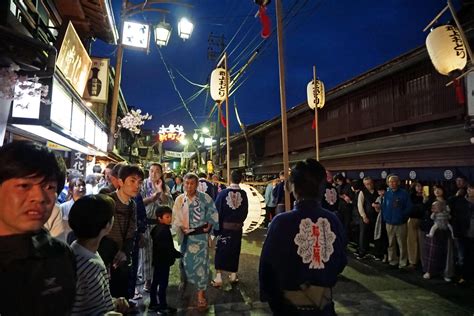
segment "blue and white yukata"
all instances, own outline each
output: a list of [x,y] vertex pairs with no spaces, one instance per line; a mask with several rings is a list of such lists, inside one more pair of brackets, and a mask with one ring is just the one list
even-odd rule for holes
[[216,199],[216,205],[219,215],[219,225],[220,229],[217,232],[217,239],[215,259],[215,266],[216,270],[222,270],[230,272],[237,272],[238,270],[241,247],[242,231],[243,224],[248,214],[248,199],[245,191],[240,189],[239,184],[231,184],[229,188],[225,189],[219,193]]
[[[322,208],[320,202],[316,200],[303,200],[296,202],[295,207],[292,211],[277,215],[271,222],[262,250],[259,269],[260,295],[262,301],[268,301],[271,308],[275,315],[335,315],[332,299],[332,288],[336,283],[337,277],[343,270],[347,263],[345,234],[342,224],[335,214]],[[312,295],[318,291],[325,292],[326,303],[321,310],[315,304],[317,295]]]
[[173,225],[174,229],[177,233],[183,256],[182,261],[185,275],[187,281],[197,286],[198,290],[206,290],[209,278],[209,258],[208,233],[184,235],[183,231],[195,229],[207,224],[211,224],[213,229],[219,229],[219,224],[218,213],[212,199],[208,194],[197,191],[195,196],[190,199],[186,193],[180,195],[176,198],[173,209]]

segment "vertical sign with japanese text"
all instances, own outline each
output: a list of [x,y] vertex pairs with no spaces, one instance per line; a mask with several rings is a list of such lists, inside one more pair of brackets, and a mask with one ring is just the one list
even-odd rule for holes
[[86,168],[86,154],[80,152],[74,151],[72,156],[71,159],[71,167],[76,170],[80,172],[83,176],[85,176]]

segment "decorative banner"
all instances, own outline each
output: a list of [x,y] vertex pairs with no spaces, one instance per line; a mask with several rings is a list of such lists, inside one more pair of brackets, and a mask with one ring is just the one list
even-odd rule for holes
[[314,87],[313,80],[308,83],[307,88],[307,99],[308,105],[311,109],[315,109],[316,105],[320,110],[325,104],[325,90],[323,82],[319,80],[316,80],[316,88]]
[[160,142],[170,141],[174,141],[178,142],[183,140],[185,137],[184,129],[183,126],[170,124],[169,127],[165,127],[162,125],[159,129],[158,133]]
[[171,158],[183,158],[187,159],[191,158],[196,154],[193,152],[183,152],[167,151],[167,149],[164,153],[164,156]]
[[224,68],[216,68],[211,74],[210,86],[211,94],[212,99],[217,102],[222,102],[226,97],[226,72]]
[[122,44],[129,47],[141,49],[148,50],[150,38],[150,29],[149,25],[140,23],[125,21],[123,27],[122,40]]
[[443,25],[431,31],[426,40],[426,47],[431,60],[436,70],[443,75],[449,75],[452,71],[461,70],[466,66],[467,60],[467,56],[465,46],[458,30],[456,27],[449,25]]
[[86,89],[84,91],[84,98],[93,102],[103,103],[107,103],[108,97],[108,80],[109,58],[92,58],[92,65],[91,69],[87,83]]
[[77,92],[82,96],[87,83],[88,77],[92,62],[73,26],[70,21],[63,39],[56,64],[59,69]]
[[208,160],[206,165],[207,167],[207,173],[210,174],[214,172],[214,167],[212,161]]

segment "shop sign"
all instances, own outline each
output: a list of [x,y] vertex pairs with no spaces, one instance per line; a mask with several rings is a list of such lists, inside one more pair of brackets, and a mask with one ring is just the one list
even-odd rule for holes
[[102,103],[107,103],[108,97],[108,80],[109,58],[92,58],[92,64],[87,83],[86,88],[84,91],[84,98],[93,102]]
[[196,154],[193,152],[183,152],[167,151],[167,149],[164,153],[164,154],[166,157],[175,158],[183,158],[187,159],[191,158]]
[[170,124],[169,127],[165,127],[162,125],[159,129],[158,134],[160,143],[161,142],[170,141],[174,141],[178,142],[183,140],[185,137],[184,129],[183,126]]
[[58,68],[70,83],[75,90],[82,96],[87,83],[92,62],[88,54],[74,28],[70,21],[63,39],[56,64]]
[[64,151],[70,151],[72,150],[66,147],[55,143],[50,141],[47,141],[46,146],[47,147],[53,150]]
[[71,165],[73,169],[77,170],[78,171],[85,176],[86,166],[86,154],[85,154],[81,152],[73,152]]

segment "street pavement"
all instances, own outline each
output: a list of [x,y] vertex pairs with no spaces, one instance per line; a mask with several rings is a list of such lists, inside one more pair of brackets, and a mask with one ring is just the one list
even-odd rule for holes
[[[445,282],[442,278],[434,278],[430,280],[423,280],[421,270],[413,271],[400,270],[383,263],[370,260],[359,261],[349,252],[349,262],[333,291],[337,315],[474,315],[474,286],[464,287]],[[200,312],[196,309],[195,292],[190,284],[184,293],[178,291],[179,275],[177,264],[172,267],[168,292],[168,304],[179,309],[177,315],[272,315],[267,303],[260,302],[258,288],[258,271],[259,257],[266,230],[261,228],[243,237],[239,271],[240,283],[233,285],[226,281],[221,289],[216,289],[209,285],[207,295],[210,307],[206,312]],[[154,312],[148,312],[146,307],[149,301],[147,293],[143,293],[145,297],[138,302],[141,315],[154,315]]]

